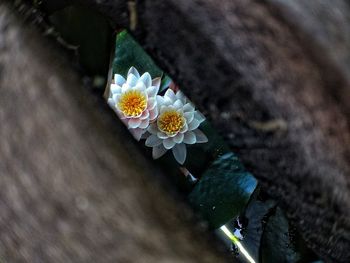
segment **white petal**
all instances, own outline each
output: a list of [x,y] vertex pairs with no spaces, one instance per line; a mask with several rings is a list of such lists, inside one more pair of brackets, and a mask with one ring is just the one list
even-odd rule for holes
[[145,144],[148,147],[154,147],[159,145],[162,144],[162,140],[160,139],[155,135],[151,135],[146,139]]
[[173,104],[176,109],[179,110],[177,109],[182,109],[183,105],[184,104],[180,101],[182,100],[177,99],[179,100],[176,100],[174,104]]
[[173,100],[170,98],[166,96],[164,96],[164,98],[163,105],[168,106],[169,106],[173,104]]
[[149,117],[150,121],[152,121],[156,119],[158,115],[158,111],[157,107],[153,108],[155,109],[149,110]]
[[192,122],[192,121],[194,117],[194,113],[192,112],[186,112],[185,111],[184,116],[187,122],[188,123]]
[[177,99],[173,90],[171,89],[167,89],[166,93],[165,93],[164,97],[168,97],[171,101],[175,101]]
[[172,111],[176,110],[175,107],[174,108],[171,104],[170,106],[163,105],[162,107],[161,105],[160,112],[161,113],[168,111]]
[[146,88],[150,87],[152,84],[152,80],[150,74],[147,72],[145,72],[140,78],[139,80],[143,82],[145,84]]
[[119,85],[115,84],[111,84],[110,89],[111,93],[114,94],[120,94],[121,92],[121,87]]
[[147,119],[149,116],[149,112],[146,108],[145,112],[144,110],[142,114],[140,117],[141,120]]
[[140,126],[139,124],[139,128],[144,129],[146,129],[149,125],[149,119],[144,119],[146,120],[142,120]]
[[187,144],[192,144],[196,143],[196,137],[194,132],[190,131],[189,131],[185,133],[184,136],[183,142]]
[[198,111],[195,111],[194,114],[194,118],[196,119],[201,123],[206,119],[204,115]]
[[184,101],[186,100],[186,96],[184,95],[182,91],[178,91],[176,94],[176,97],[181,100]]
[[154,147],[153,147],[152,151],[152,155],[153,159],[157,159],[164,155],[166,153],[167,149],[166,150],[162,144],[159,145]]
[[188,129],[191,131],[197,129],[199,127],[200,123],[197,119],[193,119],[191,123],[188,124]]
[[165,111],[169,110],[169,106],[163,105],[160,107],[160,114],[161,114]]
[[162,78],[158,77],[152,80],[152,86],[155,86],[159,91],[159,88],[161,83],[161,79]]
[[132,74],[137,78],[141,78],[140,77],[139,73],[136,68],[132,66],[129,70],[127,75]]
[[116,104],[117,102],[118,104],[119,99],[121,95],[119,94],[113,94],[113,96],[112,97]]
[[184,112],[187,112],[194,111],[195,108],[194,107],[192,103],[188,103],[186,104],[185,104],[183,108]]
[[152,123],[151,126],[150,124],[147,130],[148,132],[154,135],[157,135],[158,130],[157,125],[156,123]]
[[128,123],[128,127],[131,128],[135,128],[139,127],[140,123],[141,125],[141,120],[138,118],[132,118],[130,119],[129,119]]
[[195,130],[194,131],[194,132],[196,136],[196,143],[204,143],[208,142],[208,138],[207,137],[201,130],[197,129]]
[[149,98],[151,97],[155,97],[158,92],[159,88],[156,87],[156,86],[152,86],[148,88],[147,89],[147,93]]
[[115,74],[114,77],[114,83],[121,87],[126,81],[124,77],[118,74]]
[[166,134],[162,132],[158,131],[157,134],[158,137],[162,139],[166,139],[170,137]]
[[137,83],[138,78],[133,74],[129,74],[127,77],[127,82],[125,82],[129,85],[128,86],[132,87],[136,85]]
[[124,83],[122,86],[122,93],[126,92],[130,87],[129,86],[127,83]]
[[139,128],[143,129],[147,129],[147,128],[149,124],[149,119],[144,119],[146,120],[141,120],[141,125],[140,123]]
[[135,87],[134,89],[142,92],[146,91],[146,87],[143,82],[138,82]]
[[184,135],[185,134],[179,133],[174,137],[172,138],[175,143],[178,143],[176,144],[182,143],[184,136]]
[[184,113],[182,108],[175,110],[182,115],[184,114]]
[[185,144],[181,143],[182,144],[177,144],[172,150],[174,157],[178,163],[182,164],[184,163],[186,159],[187,151]]
[[157,95],[156,100],[157,100],[157,104],[160,106],[162,106],[164,103],[164,98],[162,96],[158,95]]
[[188,128],[187,122],[184,126],[183,128],[182,126],[182,130],[181,128],[180,133],[184,133],[187,132]]
[[113,108],[114,108],[116,103],[115,102],[113,98],[108,98],[108,102],[107,100],[109,106]]
[[147,109],[150,110],[155,108],[156,104],[156,99],[154,98],[149,98],[147,102]]
[[145,131],[144,129],[136,128],[134,129],[129,129],[129,130],[134,137],[137,141],[141,141],[140,140]]
[[166,149],[170,149],[174,147],[175,146],[175,142],[171,139],[173,138],[168,138],[163,140],[163,145]]

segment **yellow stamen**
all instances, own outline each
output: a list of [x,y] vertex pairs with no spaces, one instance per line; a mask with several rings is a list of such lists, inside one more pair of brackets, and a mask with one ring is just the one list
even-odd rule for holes
[[134,117],[139,115],[146,109],[147,105],[147,100],[146,96],[139,91],[137,90],[131,90],[122,94],[119,101],[117,106],[122,113],[127,116]]
[[165,133],[169,135],[173,135],[180,131],[184,126],[185,124],[185,120],[182,114],[181,114],[174,110],[164,111],[158,118],[157,123],[159,129]]

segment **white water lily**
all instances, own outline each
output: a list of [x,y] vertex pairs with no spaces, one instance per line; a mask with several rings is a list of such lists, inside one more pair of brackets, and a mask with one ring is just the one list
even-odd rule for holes
[[139,72],[133,66],[128,70],[127,79],[116,73],[114,79],[110,87],[110,94],[108,99],[108,103],[114,110],[130,130],[134,137],[139,140],[144,133],[151,122],[155,121],[158,115],[157,101],[156,98],[161,81],[160,77],[152,80],[150,74],[147,72],[140,76]]
[[204,143],[208,141],[207,137],[202,131],[198,129],[199,125],[206,119],[199,111],[196,111],[192,103],[190,103],[183,93],[179,91],[175,94],[172,89],[168,89],[163,97],[158,95],[157,98],[157,105],[159,113],[157,121],[151,124],[147,129],[150,134],[146,140],[145,145],[153,148],[152,153],[154,160],[165,154],[167,150],[172,150],[174,156],[178,163],[182,164],[185,162],[187,153],[186,144]]

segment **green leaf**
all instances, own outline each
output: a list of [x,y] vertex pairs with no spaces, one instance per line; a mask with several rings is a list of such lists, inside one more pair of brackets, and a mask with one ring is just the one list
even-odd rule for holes
[[227,153],[217,159],[203,175],[190,194],[189,197],[190,202],[194,207],[209,222],[212,227],[217,228],[221,226],[231,219],[239,215],[245,207],[248,202],[250,197],[257,185],[256,179],[248,172],[244,168],[236,156],[232,153]]
[[208,121],[204,121],[198,128],[208,137],[208,142],[206,143],[191,145],[187,145],[188,154],[186,159],[185,166],[198,178],[208,169],[212,162],[221,156],[227,153],[231,152],[227,145],[222,138],[217,132],[210,124]]
[[167,89],[172,81],[172,80],[168,75],[164,75],[162,79],[159,91],[159,93],[161,93]]
[[241,241],[242,245],[246,248],[250,255],[255,259],[259,259],[259,253],[260,249],[261,239],[266,222],[264,220],[268,213],[276,206],[276,202],[270,199],[265,201],[261,201],[254,199],[249,202],[249,203],[244,214],[245,220],[248,222],[243,232],[244,239]]
[[143,49],[125,29],[117,35],[116,41],[115,54],[113,61],[113,74],[119,74],[125,76],[131,66],[134,66],[141,74],[145,72],[149,72],[152,78],[160,77],[163,75],[163,71],[158,67],[147,53]]
[[277,207],[274,214],[270,215],[267,222],[261,241],[260,249],[261,261],[263,263],[275,262],[288,263],[292,263],[296,262],[301,263],[306,262],[304,263],[314,262],[319,260],[313,251],[308,248],[300,234],[294,226],[289,222],[281,209]]
[[277,206],[275,213],[269,217],[268,221],[263,234],[261,244],[261,262],[264,263],[274,262],[289,263],[299,262],[301,255],[297,252],[295,242],[292,238],[293,238],[293,231],[291,231],[289,223],[282,210]]

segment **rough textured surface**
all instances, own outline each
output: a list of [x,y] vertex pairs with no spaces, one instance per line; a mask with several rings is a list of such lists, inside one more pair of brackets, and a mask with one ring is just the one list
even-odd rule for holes
[[309,44],[310,51],[314,50],[317,58],[321,60],[319,55],[321,51],[320,48],[327,52],[327,59],[333,60],[334,64],[345,74],[347,79],[350,80],[350,32],[349,28],[350,20],[350,6],[348,2],[341,0],[327,1],[321,0],[309,1],[297,0],[293,1],[273,0],[265,0],[274,10],[276,14],[280,13],[280,18],[285,20],[291,26],[296,29],[294,33],[299,34],[304,39],[310,41],[303,44]]
[[[149,1],[138,1],[137,8],[120,10],[123,14],[138,12],[138,22],[134,35],[161,66],[169,72],[182,88],[208,116],[248,167],[260,180],[265,189],[273,196],[277,198],[293,220],[297,223],[309,245],[319,254],[330,262],[350,262],[350,153],[349,102],[350,95],[348,62],[349,52],[349,19],[350,9],[347,2],[339,0],[328,4],[324,1],[253,1],[227,1],[205,0],[189,1],[185,0],[169,1],[153,0]],[[97,5],[100,11],[110,18],[115,24],[122,25],[126,24],[105,7],[106,2],[110,5],[115,1],[106,1]]]
[[[248,167],[260,180],[266,190],[280,201],[290,217],[297,223],[309,245],[329,262],[350,262],[350,155],[349,100],[350,96],[349,73],[349,3],[339,0],[329,2],[320,0],[310,1],[248,0],[225,1],[207,0],[170,0],[166,1],[156,0],[137,1],[135,8],[127,8],[126,1],[107,0],[101,1],[87,0],[78,2],[91,5],[110,18],[114,25],[126,26],[135,23],[135,12],[137,15],[135,36],[161,66],[172,76],[207,115]],[[129,13],[133,14],[133,23],[128,18]]]
[[347,84],[337,85],[332,85],[332,96],[341,102],[346,110],[346,114],[350,116],[350,104],[347,102],[350,95],[349,81],[350,83],[350,32],[349,28],[350,20],[350,6],[348,2],[343,0],[327,1],[320,0],[310,1],[304,1],[300,0],[292,1],[270,0],[265,0],[270,8],[273,14],[284,21],[298,38],[302,41],[303,47],[306,53],[317,63],[329,80],[335,84],[343,79],[346,80]]
[[5,4],[0,3],[0,160],[0,262],[177,262],[224,262],[213,249],[213,242],[209,246],[204,234],[194,230],[186,219],[189,211],[169,194],[155,177],[162,177],[161,172],[143,155],[128,133],[102,101],[91,101],[92,96],[84,90],[74,72],[53,49],[42,37],[18,22]]

